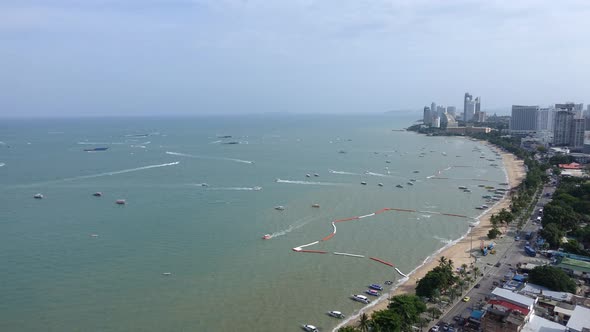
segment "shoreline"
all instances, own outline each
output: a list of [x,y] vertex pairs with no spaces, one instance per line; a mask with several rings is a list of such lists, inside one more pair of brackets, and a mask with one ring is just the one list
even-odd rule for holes
[[[333,332],[344,326],[356,325],[358,319],[358,315],[365,313],[370,317],[373,312],[386,309],[389,302],[389,297],[406,294],[414,294],[417,282],[422,278],[431,270],[438,265],[439,258],[443,256],[448,259],[452,260],[455,268],[459,267],[463,264],[470,265],[473,261],[471,254],[472,237],[476,244],[481,240],[488,241],[487,234],[491,227],[490,219],[492,214],[496,214],[504,208],[509,209],[511,198],[507,194],[503,199],[499,201],[479,216],[474,227],[470,227],[466,233],[460,238],[454,241],[450,246],[446,246],[435,252],[423,261],[424,262],[409,273],[407,278],[401,279],[398,284],[387,293],[387,297],[380,298],[376,304],[362,309],[355,314],[354,318],[343,324],[340,324],[333,329]],[[508,152],[502,150],[496,146],[486,141],[478,140],[478,142],[492,148],[500,153],[507,182],[511,189],[516,187],[522,182],[526,175],[523,161],[516,158],[516,156]]]

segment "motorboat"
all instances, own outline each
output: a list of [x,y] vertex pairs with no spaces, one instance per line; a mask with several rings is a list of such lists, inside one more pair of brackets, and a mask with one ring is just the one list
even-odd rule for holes
[[45,197],[40,193],[38,193],[33,196],[35,199],[42,199]]
[[305,324],[302,326],[303,330],[304,330],[308,332],[318,332],[318,329],[313,325],[307,324]]
[[378,186],[383,187],[383,183],[378,183]]
[[366,296],[357,294],[353,294],[355,295],[351,295],[351,299],[353,299],[355,301],[360,302],[365,304],[369,304],[371,302]]
[[347,152],[343,150],[341,150],[337,153],[344,154]]
[[254,191],[258,191],[262,190],[262,187],[258,186],[256,186],[252,188]]
[[390,164],[392,162],[388,160],[384,161],[388,164]]
[[370,287],[368,288],[375,290],[382,291],[383,289],[383,287],[381,285],[377,284],[372,284],[368,286]]
[[400,184],[396,185],[397,188],[402,188],[404,187]]
[[338,311],[329,311],[327,314],[332,317],[339,318],[345,318],[345,316],[342,312]]
[[412,185],[413,187],[414,183],[412,182],[407,182],[408,185]]
[[480,206],[476,207],[475,208],[475,209],[482,210],[484,210],[484,208]]
[[115,203],[119,205],[125,205],[126,203],[127,202],[123,199],[117,199]]
[[280,211],[285,210],[285,207],[280,205],[278,206],[273,207],[275,208],[273,209],[278,210]]
[[367,185],[367,182],[363,181],[361,181],[361,185]]
[[98,234],[92,234],[89,236],[95,238],[99,236]]
[[481,207],[485,209],[490,207],[487,205],[482,205]]
[[384,282],[386,285],[391,285],[394,283],[392,281],[388,280]]
[[418,170],[414,170],[413,173],[419,173],[419,171]]
[[467,187],[463,186],[459,186],[458,188],[462,190],[469,189]]
[[411,182],[415,182],[418,180],[414,179],[410,179]]
[[316,208],[320,208],[320,204],[315,203],[311,205],[313,206],[312,207]]
[[165,272],[161,274],[165,276],[169,276],[173,273],[169,272]]
[[317,173],[312,174],[315,176],[313,177],[319,177],[319,174]]
[[472,191],[469,189],[464,189],[463,192],[469,193]]
[[92,195],[96,197],[101,197],[102,196],[102,192],[96,192]]
[[308,178],[309,178],[312,176],[309,174],[304,175]]
[[379,296],[382,294],[377,291],[372,289],[369,289],[364,292],[367,294],[373,296]]
[[269,234],[265,234],[262,238],[262,239],[267,240],[271,238],[272,236]]
[[208,187],[210,186],[206,183],[201,183],[201,186],[204,187]]

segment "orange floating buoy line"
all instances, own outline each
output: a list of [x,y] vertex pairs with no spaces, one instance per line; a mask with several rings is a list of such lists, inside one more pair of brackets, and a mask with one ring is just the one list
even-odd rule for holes
[[374,257],[369,257],[370,259],[381,263],[387,265],[391,267],[394,267],[393,263],[388,262],[378,258]]

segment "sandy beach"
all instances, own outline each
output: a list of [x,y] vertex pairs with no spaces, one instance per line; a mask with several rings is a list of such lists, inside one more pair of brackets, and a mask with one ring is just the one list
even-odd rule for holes
[[[424,277],[428,271],[432,270],[438,263],[439,258],[443,256],[453,261],[455,267],[460,267],[463,263],[468,265],[474,261],[470,256],[471,240],[475,243],[474,250],[478,250],[479,246],[480,240],[484,240],[488,241],[487,234],[491,228],[490,215],[497,213],[503,208],[509,209],[510,201],[508,195],[479,218],[479,224],[471,229],[472,233],[461,240],[454,245],[433,256],[431,259],[409,276],[408,280],[402,284],[390,294],[392,296],[404,294],[413,294],[417,281]],[[521,183],[525,176],[524,164],[522,160],[518,160],[513,154],[507,153],[495,148],[501,155],[511,189],[517,186]],[[370,316],[373,311],[386,309],[388,304],[388,300],[384,300],[376,305],[364,311]],[[482,140],[483,144],[493,147],[494,146]],[[352,326],[357,323],[357,319],[351,321]]]

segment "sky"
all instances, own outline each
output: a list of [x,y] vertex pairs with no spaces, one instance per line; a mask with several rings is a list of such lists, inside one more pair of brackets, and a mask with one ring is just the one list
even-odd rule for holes
[[486,0],[478,1],[456,0],[282,0],[0,0],[0,117],[109,116],[233,114],[252,113],[378,113],[394,110],[420,110],[431,103],[456,106],[461,111],[465,91],[481,97],[483,110],[509,109],[512,104],[543,105],[568,101],[590,103],[590,1],[518,0]]

